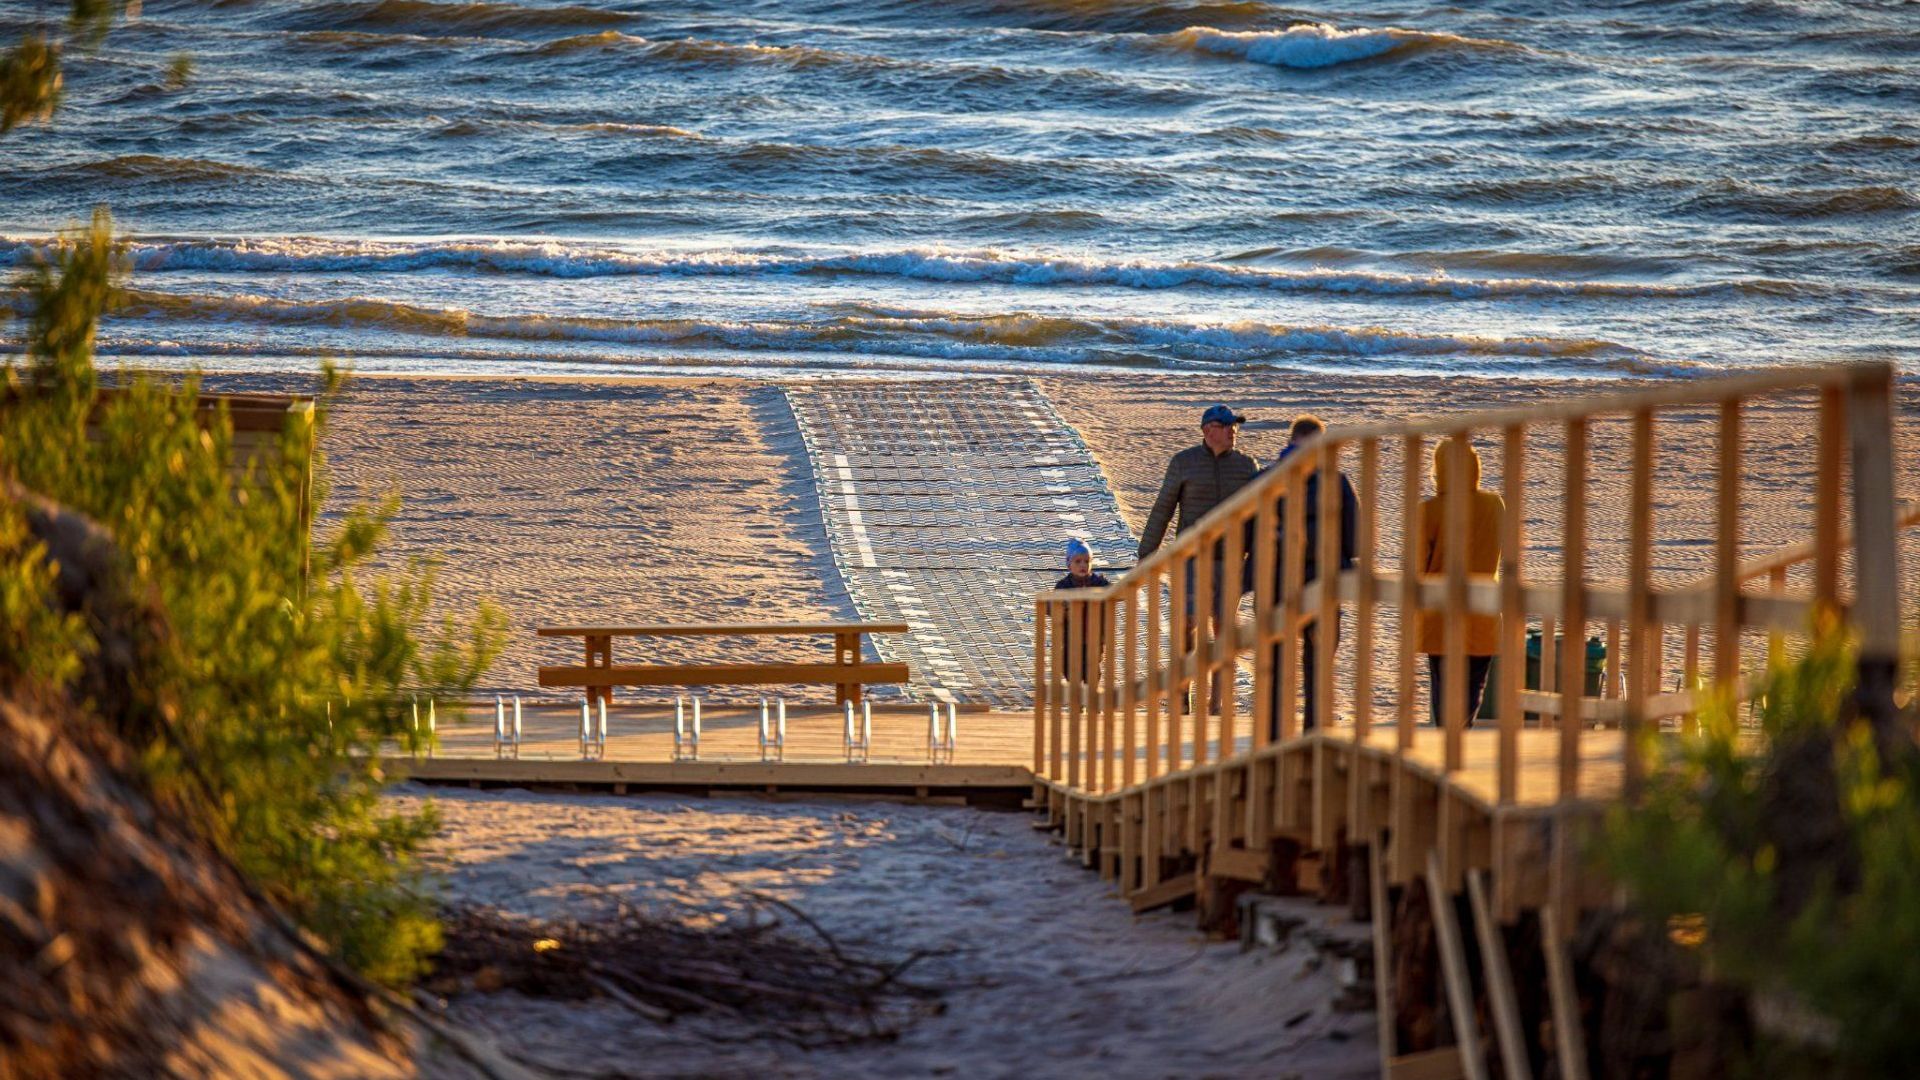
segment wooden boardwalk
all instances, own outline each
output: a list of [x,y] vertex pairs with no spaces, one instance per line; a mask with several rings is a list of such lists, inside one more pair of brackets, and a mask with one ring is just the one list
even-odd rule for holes
[[[1891,368],[1867,364],[1705,380],[1556,406],[1330,432],[1246,488],[1106,589],[1029,593],[1020,680],[1006,673],[1007,613],[981,641],[982,663],[925,663],[931,686],[1024,691],[1032,709],[963,712],[953,764],[930,762],[925,711],[876,708],[870,763],[847,763],[838,712],[791,712],[785,762],[762,762],[756,709],[717,708],[707,717],[700,761],[674,761],[671,707],[621,707],[612,716],[605,760],[581,761],[577,705],[529,712],[517,761],[499,757],[489,711],[443,728],[436,757],[397,763],[421,778],[504,783],[675,784],[940,795],[1024,788],[1068,846],[1138,910],[1191,901],[1209,930],[1232,926],[1242,892],[1312,892],[1371,913],[1382,1070],[1387,1077],[1487,1077],[1495,1054],[1503,1076],[1586,1077],[1588,1036],[1570,948],[1582,919],[1618,900],[1580,850],[1603,809],[1634,798],[1653,744],[1693,737],[1709,693],[1662,691],[1679,641],[1679,683],[1736,699],[1819,618],[1840,618],[1858,639],[1863,679],[1896,670],[1902,609],[1914,599],[1898,585],[1899,531],[1920,521],[1895,509],[1890,425]],[[1699,469],[1719,508],[1711,578],[1679,587],[1654,581],[1647,564],[1657,504],[1651,480],[1661,410],[1705,408],[1717,413],[1719,453]],[[1815,513],[1808,542],[1770,554],[1741,551],[1743,405],[1758,397],[1814,394],[1804,497]],[[1501,447],[1500,573],[1468,573],[1465,455],[1455,456],[1449,495],[1435,497],[1443,548],[1380,545],[1373,509],[1382,490],[1401,491],[1402,538],[1417,536],[1427,457],[1437,443]],[[934,647],[956,656],[973,647],[980,620],[938,613],[979,598],[949,581],[932,597],[894,576],[936,567],[965,535],[881,569],[869,532],[842,536],[891,608],[863,616],[931,621]],[[1632,530],[1618,551],[1595,550],[1586,531],[1587,425],[1602,413],[1632,420]],[[1469,727],[1463,698],[1441,702],[1442,725],[1430,726],[1425,648],[1434,648],[1453,686],[1465,673],[1468,617],[1499,619],[1497,721]],[[1353,471],[1361,502],[1353,565],[1318,583],[1303,580],[1302,488],[1317,472],[1321,522],[1340,516],[1335,471]],[[1194,612],[1212,610],[1215,555],[1253,566],[1251,617],[1208,625],[1175,600],[1192,587]],[[1562,571],[1528,576],[1521,558],[1530,508],[1561,506]],[[1588,691],[1585,650],[1546,648],[1531,686],[1525,633],[1536,627],[1543,642],[1605,640],[1610,658],[1599,694]],[[1557,473],[1528,475],[1527,429],[1559,427],[1567,449]],[[1336,715],[1333,693],[1318,694],[1315,717],[1299,716],[1302,680],[1359,687],[1352,715]],[[1297,647],[1306,628],[1338,621],[1349,645],[1320,651],[1310,671]],[[1445,644],[1418,644],[1405,630],[1421,614],[1438,615]],[[1451,1018],[1452,1032],[1398,1022],[1407,1007]],[[1343,566],[1334,529],[1319,536],[1318,565]],[[1592,565],[1626,566],[1624,586],[1596,585]],[[1209,703],[1212,684],[1236,681],[1250,667],[1251,687]],[[1038,565],[1003,581],[1042,589]],[[1521,1025],[1521,1001],[1540,1019],[1542,1001],[1551,1021]],[[1893,710],[1889,678],[1884,701],[1867,694],[1865,708]],[[1515,970],[1515,950],[1542,963]],[[975,578],[997,568],[961,560]],[[1066,659],[1100,656],[1086,671]]]

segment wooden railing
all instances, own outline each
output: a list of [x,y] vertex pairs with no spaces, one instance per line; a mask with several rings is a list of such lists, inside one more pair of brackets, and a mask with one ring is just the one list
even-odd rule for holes
[[[1305,445],[1105,589],[1047,592],[1036,599],[1033,772],[1058,789],[1099,796],[1251,753],[1302,734],[1298,705],[1303,677],[1316,679],[1313,726],[1363,743],[1388,720],[1403,754],[1424,718],[1413,616],[1438,611],[1446,628],[1442,673],[1448,687],[1467,678],[1466,615],[1498,615],[1495,787],[1501,805],[1517,799],[1520,733],[1533,724],[1559,733],[1554,801],[1582,800],[1582,742],[1594,724],[1624,727],[1624,786],[1630,791],[1642,770],[1639,730],[1674,718],[1687,731],[1698,687],[1733,687],[1829,609],[1852,622],[1864,658],[1898,657],[1897,529],[1916,518],[1893,500],[1892,370],[1883,364],[1776,371],[1415,423],[1334,428]],[[1742,547],[1745,408],[1755,402],[1808,396],[1810,539],[1756,561]],[[1718,427],[1714,457],[1689,463],[1692,482],[1710,485],[1715,513],[1711,545],[1711,571],[1704,580],[1662,584],[1652,572],[1658,513],[1654,483],[1662,422],[1682,412],[1695,424],[1704,410]],[[1430,451],[1442,439],[1498,448],[1499,493],[1505,501],[1497,576],[1473,576],[1467,566],[1469,467],[1460,453],[1441,505],[1443,572],[1421,574],[1414,542]],[[1617,550],[1598,551],[1589,534],[1590,430],[1599,419],[1629,421],[1628,530]],[[1540,498],[1559,513],[1558,574],[1530,576],[1525,521]],[[1444,771],[1460,771],[1468,722],[1462,695],[1448,694],[1441,711]],[[1359,505],[1353,566],[1329,575],[1341,563],[1339,471],[1353,476]],[[1320,476],[1316,560],[1322,580],[1305,582],[1304,499],[1286,498]],[[1338,646],[1317,648],[1312,673],[1301,671],[1300,636],[1312,628],[1334,626],[1345,611],[1350,617]],[[1608,642],[1608,670],[1598,697],[1583,694],[1588,632]],[[1558,466],[1538,477],[1529,467],[1530,435],[1558,435]],[[1528,628],[1541,631],[1540,688],[1524,687]],[[1395,492],[1400,527],[1392,545],[1381,541],[1380,507]],[[1251,716],[1242,716],[1240,657],[1251,651]],[[1806,589],[1788,592],[1788,570],[1810,566]],[[1243,565],[1251,567],[1250,617],[1241,617]],[[1350,709],[1336,721],[1335,686],[1350,687]],[[1676,657],[1680,690],[1661,690]],[[1597,585],[1596,567],[1624,579]]]

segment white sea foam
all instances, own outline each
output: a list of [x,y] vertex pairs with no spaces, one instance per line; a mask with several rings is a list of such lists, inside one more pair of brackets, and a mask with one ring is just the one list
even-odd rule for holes
[[1176,48],[1238,58],[1267,65],[1299,69],[1316,69],[1369,59],[1397,51],[1452,47],[1487,49],[1519,49],[1517,45],[1503,41],[1467,38],[1445,33],[1413,30],[1393,27],[1340,29],[1324,23],[1301,23],[1277,31],[1231,31],[1194,26],[1165,37]]
[[1292,325],[1253,321],[1213,322],[1144,318],[1084,318],[1022,312],[992,315],[847,306],[823,311],[819,318],[779,320],[577,318],[532,314],[496,315],[362,297],[314,302],[255,296],[214,296],[138,291],[120,313],[122,318],[198,323],[242,322],[280,326],[318,325],[386,331],[415,336],[513,341],[598,342],[643,346],[751,351],[836,352],[963,360],[1050,363],[1196,363],[1227,366],[1266,363],[1316,355],[1356,357],[1538,357],[1622,370],[1642,370],[1649,358],[1635,349],[1611,341],[1534,335],[1509,337],[1413,332],[1374,326]]
[[[569,278],[616,276],[710,276],[849,275],[1042,287],[1101,286],[1149,290],[1195,287],[1465,299],[1520,297],[1687,297],[1736,292],[1790,292],[1792,286],[1770,281],[1664,283],[1519,277],[1462,277],[1439,271],[1418,273],[1358,268],[1292,268],[1217,262],[1092,258],[936,248],[865,251],[719,250],[713,251],[642,251],[559,242],[493,241],[400,242],[295,238],[133,242],[129,250],[136,269],[153,273],[174,270],[293,273],[406,272],[435,269],[463,269]],[[0,241],[0,259],[24,265],[39,241]]]

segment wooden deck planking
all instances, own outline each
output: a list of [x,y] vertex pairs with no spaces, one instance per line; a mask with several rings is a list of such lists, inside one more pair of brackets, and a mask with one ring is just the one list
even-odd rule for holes
[[[960,712],[954,764],[1029,766],[1033,747],[1030,712]],[[672,761],[674,716],[672,703],[617,703],[609,709],[606,761],[665,763]],[[579,705],[531,704],[524,707],[520,760],[579,761]],[[758,706],[718,705],[703,710],[700,761],[759,761]],[[786,761],[844,765],[843,712],[819,707],[789,709]],[[872,763],[927,763],[927,719],[924,709],[874,708]],[[439,756],[453,758],[494,757],[493,740],[494,711],[491,703],[441,707],[438,714]]]

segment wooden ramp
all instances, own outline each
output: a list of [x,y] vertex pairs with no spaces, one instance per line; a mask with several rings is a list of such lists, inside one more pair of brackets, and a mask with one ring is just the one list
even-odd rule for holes
[[829,383],[790,387],[785,391],[807,447],[837,568],[863,620],[908,623],[913,631],[903,639],[873,642],[882,659],[908,663],[913,697],[1018,708],[1032,702],[1032,594],[1063,574],[1065,540],[1076,535],[1091,543],[1097,567],[1129,566],[1136,546],[1103,475],[1084,443],[1031,382],[1020,378],[870,383]]

